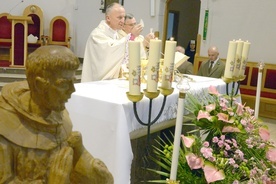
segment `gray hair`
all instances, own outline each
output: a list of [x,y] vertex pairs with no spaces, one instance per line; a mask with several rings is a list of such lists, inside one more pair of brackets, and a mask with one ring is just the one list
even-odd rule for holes
[[106,7],[106,10],[105,15],[107,15],[112,11],[113,7],[117,6],[120,7],[124,7],[122,5],[116,2],[114,2],[110,4]]

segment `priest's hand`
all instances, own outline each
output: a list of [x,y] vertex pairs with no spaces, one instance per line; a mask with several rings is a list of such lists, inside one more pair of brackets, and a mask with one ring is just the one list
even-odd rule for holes
[[135,25],[132,29],[131,32],[131,33],[133,36],[138,37],[141,33],[143,29],[142,25],[140,24]]
[[154,39],[155,37],[154,33],[151,33],[147,34],[144,38],[144,39],[143,43],[144,47],[148,48],[149,47],[150,39]]

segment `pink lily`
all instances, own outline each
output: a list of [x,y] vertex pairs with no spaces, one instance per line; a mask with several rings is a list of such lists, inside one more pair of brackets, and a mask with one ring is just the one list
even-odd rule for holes
[[259,129],[259,134],[263,141],[268,141],[270,138],[270,134],[267,128],[262,127],[260,128]]
[[208,89],[209,93],[215,95],[219,96],[221,94],[217,91],[216,87],[211,85]]
[[231,126],[224,126],[222,130],[223,133],[232,132],[241,132],[239,128]]
[[225,179],[225,175],[223,170],[218,170],[215,166],[210,163],[205,163],[205,167],[204,165],[203,169],[206,181],[209,183]]
[[188,164],[191,170],[195,169],[199,169],[203,167],[203,162],[204,164],[203,158],[199,157],[192,153],[188,153],[187,155],[186,153],[186,157],[185,155]]
[[234,120],[232,117],[229,121],[229,115],[224,113],[218,113],[217,116],[218,116],[218,120],[219,120],[229,123],[233,123],[234,121]]
[[270,160],[271,162],[275,162],[276,164],[276,148],[271,148],[267,151],[266,156],[266,158]]
[[215,110],[216,106],[215,104],[210,104],[205,106],[207,112],[212,112],[210,111]]
[[241,116],[243,114],[244,110],[243,108],[245,107],[240,103],[237,103],[238,107],[236,111],[237,115]]
[[204,111],[200,110],[198,113],[197,120],[204,118],[210,119],[208,118],[210,118],[210,114],[206,111]]
[[184,144],[187,148],[190,148],[193,144],[195,140],[196,139],[190,136],[189,137],[187,136],[181,135],[182,140]]

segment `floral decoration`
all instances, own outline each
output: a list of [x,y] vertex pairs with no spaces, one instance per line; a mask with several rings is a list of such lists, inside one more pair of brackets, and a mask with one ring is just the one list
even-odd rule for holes
[[[193,131],[181,136],[182,143],[179,156],[179,160],[177,174],[177,179],[180,183],[197,184],[213,183],[220,184],[230,184],[247,183],[251,184],[262,183],[276,184],[276,147],[274,142],[270,141],[270,134],[267,126],[264,125],[261,120],[254,118],[254,110],[244,104],[239,103],[234,96],[230,96],[219,94],[215,87],[211,86],[205,96],[198,98],[188,93],[186,99],[185,108],[195,115],[195,119],[193,119],[191,124],[187,125],[184,124],[184,127],[192,125],[196,127]],[[154,153],[152,159],[162,167],[161,171],[147,169],[169,178],[173,148],[173,143],[168,137],[167,140],[159,138],[157,141],[161,147],[153,147]],[[166,183],[165,179],[157,181],[150,181],[148,182]]]

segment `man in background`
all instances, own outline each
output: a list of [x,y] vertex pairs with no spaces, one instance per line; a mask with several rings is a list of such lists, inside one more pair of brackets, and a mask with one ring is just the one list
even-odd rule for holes
[[[133,35],[131,35],[132,39],[135,41],[139,41],[141,44],[140,53],[141,51],[141,59],[148,59],[147,48],[149,48],[150,39],[154,39],[154,33],[149,33],[144,37],[143,35],[139,35],[136,37]],[[123,37],[129,34],[131,34],[132,30],[137,24],[135,17],[131,13],[127,13],[125,16],[125,20],[123,28],[119,32],[119,34]],[[140,22],[139,25],[140,25],[143,27],[144,27],[143,22]]]
[[[186,60],[186,61],[183,62],[177,69],[180,73],[185,74],[193,74],[193,64],[190,62]],[[177,46],[176,48],[176,52],[178,52],[184,55],[185,57],[185,51],[184,47],[180,46]],[[190,58],[188,57],[186,56],[186,58]]]
[[117,78],[119,77],[121,66],[124,62],[125,55],[127,51],[126,49],[126,45],[131,38],[131,34],[135,37],[139,36],[143,28],[140,24],[133,27],[130,34],[123,37],[119,37],[118,31],[122,29],[124,25],[125,15],[125,10],[123,6],[118,3],[112,3],[107,7],[105,15],[105,20],[102,20],[98,26],[91,33],[87,41],[84,55],[83,68],[81,82],[86,82]]
[[224,74],[225,67],[225,63],[219,59],[219,52],[217,47],[213,46],[211,46],[208,50],[208,54],[209,60],[207,61],[202,62],[202,63],[200,66],[198,73],[199,76],[203,76],[217,78],[221,78]]

